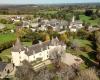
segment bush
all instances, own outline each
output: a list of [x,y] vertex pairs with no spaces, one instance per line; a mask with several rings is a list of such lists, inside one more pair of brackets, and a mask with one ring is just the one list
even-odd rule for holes
[[85,13],[86,16],[92,16],[93,14],[93,10],[86,10]]
[[87,46],[79,48],[81,49],[81,51],[87,52],[91,52],[92,51],[91,47]]
[[0,52],[4,50],[4,49],[8,49],[8,48],[12,47],[12,46],[15,41],[14,39],[13,41],[11,41],[0,44]]
[[81,71],[78,75],[78,77],[74,80],[99,80],[98,76],[97,75],[95,70],[90,68],[91,69],[85,69],[87,70]]

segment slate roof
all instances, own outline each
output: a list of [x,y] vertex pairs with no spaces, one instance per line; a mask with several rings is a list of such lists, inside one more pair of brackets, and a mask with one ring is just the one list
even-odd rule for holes
[[25,51],[25,54],[29,56],[33,54],[35,54],[39,52],[41,52],[45,50],[48,50],[46,49],[50,47],[48,46],[53,46],[57,44],[60,45],[64,45],[64,42],[60,41],[56,38],[54,39],[53,39],[50,41],[41,42],[41,43],[33,45],[34,46],[28,47],[27,48]]
[[71,23],[76,24],[82,24],[82,21],[78,20],[76,21]]
[[47,42],[43,42],[40,44],[41,43],[37,44],[36,44],[30,47],[27,47],[26,51],[25,49],[25,54],[27,54],[29,56],[36,53],[46,50],[49,45],[51,44],[50,41],[45,41]]
[[19,50],[24,50],[26,55],[30,56],[31,55],[41,52],[45,50],[48,50],[46,49],[50,47],[48,46],[53,46],[59,44],[59,45],[63,45],[65,44],[57,39],[59,38],[55,38],[55,39],[50,40],[52,41],[47,41],[43,42],[33,45],[30,47],[22,47],[21,42],[20,44],[19,40],[17,40],[15,45],[12,49],[12,51],[17,52],[21,51]]
[[4,62],[0,62],[0,72],[2,72],[5,68],[8,63]]
[[19,39],[17,38],[16,42],[14,46],[13,48],[12,46],[12,51],[16,52],[20,52],[20,51],[24,50],[24,48],[21,43]]

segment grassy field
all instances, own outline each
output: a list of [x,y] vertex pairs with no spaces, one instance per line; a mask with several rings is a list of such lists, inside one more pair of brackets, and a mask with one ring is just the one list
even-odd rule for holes
[[0,34],[0,44],[2,44],[2,43],[14,40],[16,40],[16,35],[13,33],[9,33],[7,34]]
[[80,65],[80,68],[83,69],[96,65],[95,64],[94,62],[96,62],[96,55],[95,57],[96,53],[95,55],[94,51],[91,46],[92,46],[91,42],[87,40],[78,39],[74,39],[75,42],[79,44],[78,45],[81,47],[84,47],[88,49],[88,51],[76,50],[77,51],[70,49],[72,50],[68,50],[66,51],[72,54],[82,58],[84,62],[84,63]]
[[81,39],[74,39],[74,41],[78,43],[81,47],[89,45],[92,45],[90,41]]
[[94,20],[91,20],[91,17],[86,16],[84,15],[80,15],[80,19],[81,21],[85,21],[85,22],[89,23],[94,26],[94,25],[98,25],[98,22],[100,22],[100,19],[98,18]]
[[0,58],[3,60],[1,61],[7,62],[11,62],[8,60],[11,60],[11,48],[7,49],[6,49],[0,53]]

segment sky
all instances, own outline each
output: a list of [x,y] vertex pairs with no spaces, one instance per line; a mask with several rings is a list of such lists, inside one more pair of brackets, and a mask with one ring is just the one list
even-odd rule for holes
[[67,3],[86,3],[93,2],[91,3],[96,2],[100,2],[100,0],[0,0],[0,4],[54,4]]

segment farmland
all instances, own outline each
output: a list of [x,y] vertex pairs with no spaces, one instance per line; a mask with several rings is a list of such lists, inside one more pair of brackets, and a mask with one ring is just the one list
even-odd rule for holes
[[0,44],[10,41],[16,40],[16,35],[12,33],[7,33],[9,34],[0,34]]

